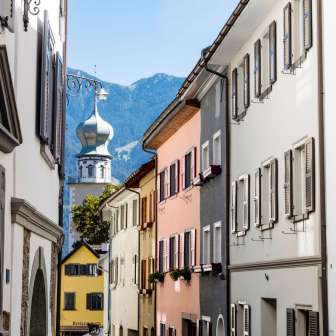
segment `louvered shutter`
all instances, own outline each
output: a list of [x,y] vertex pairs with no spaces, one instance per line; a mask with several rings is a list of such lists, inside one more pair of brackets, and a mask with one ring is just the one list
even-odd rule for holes
[[232,118],[233,120],[237,119],[238,115],[238,76],[238,72],[236,68],[232,71]]
[[248,305],[244,305],[243,308],[243,331],[244,329],[243,335],[246,336],[250,336],[250,327],[251,329],[250,322],[250,306]]
[[254,48],[254,79],[255,93],[255,97],[260,97],[261,93],[261,42],[259,38],[255,43]]
[[185,264],[184,263],[184,233],[181,233],[179,236],[179,256],[180,254],[179,260],[179,264],[180,268],[184,268]]
[[231,312],[230,316],[231,320],[230,326],[231,334],[230,336],[236,336],[236,306],[235,304],[231,304]]
[[315,161],[314,144],[314,140],[315,139],[311,138],[306,141],[305,146],[305,202],[305,209],[306,213],[314,211],[315,207]]
[[158,271],[161,273],[165,272],[164,271],[164,247],[163,240],[159,241],[159,253],[158,260],[159,258],[158,267]]
[[175,192],[177,193],[179,192],[180,184],[180,160],[176,160],[175,167]]
[[285,217],[290,219],[293,215],[293,183],[292,185],[293,177],[293,171],[292,173],[293,165],[292,150],[288,150],[285,154],[284,156],[285,162],[284,187],[285,209]]
[[126,203],[125,206],[125,230],[128,226],[128,203]]
[[249,175],[247,174],[243,176],[244,184],[244,191],[243,210],[243,228],[244,230],[248,230],[249,229],[250,213],[249,203],[250,183]]
[[287,331],[286,336],[295,336],[295,310],[293,309],[287,308],[286,313],[286,329]]
[[292,64],[292,10],[291,3],[289,2],[284,9],[284,68],[285,70],[289,70],[291,68]]
[[192,180],[196,177],[197,173],[197,147],[193,147],[192,151],[191,160],[191,180]]
[[307,52],[312,46],[313,39],[312,22],[312,0],[303,0],[303,16],[304,14],[303,23],[303,32],[304,36],[303,40],[304,44],[304,48]]
[[2,18],[6,18],[6,24],[7,29],[11,32],[14,32],[14,28],[15,10],[15,1],[13,0],[1,0],[0,3],[0,15]]
[[199,336],[203,336],[203,328],[202,330],[203,326],[203,321],[201,320],[197,320],[197,331],[198,329],[197,335]]
[[250,103],[250,55],[248,54],[246,54],[244,58],[244,106],[246,110],[249,107]]
[[177,233],[175,236],[175,242],[174,259],[174,268],[177,269],[179,268],[179,236]]
[[207,323],[208,332],[208,336],[212,336],[212,322],[211,321]]
[[309,331],[308,336],[318,336],[320,335],[319,326],[319,312],[311,311],[309,311]]
[[165,175],[164,173],[165,179],[165,198],[169,198],[170,194],[170,169],[168,168],[165,169]]
[[165,239],[165,271],[167,272],[169,271],[170,259],[170,253],[169,238]]
[[46,10],[44,13],[44,27],[42,47],[42,60],[41,83],[41,103],[40,107],[39,130],[39,135],[42,141],[47,144],[51,146],[52,138],[52,126],[53,120],[52,116],[53,106],[53,53],[54,41],[51,30],[48,17],[48,13]]
[[157,174],[156,183],[156,189],[157,199],[157,203],[160,203],[160,174]]
[[0,166],[0,312],[2,312],[2,308],[3,288],[3,282],[4,266],[3,268],[4,260],[4,242],[5,220],[5,212],[6,190],[6,173],[5,169],[1,164]]
[[270,214],[269,223],[273,223],[277,222],[278,218],[278,163],[276,159],[275,159],[271,161],[269,169],[270,169],[269,179],[270,179],[269,183],[270,189],[269,195],[270,195],[269,203],[270,209]]
[[255,189],[254,190],[254,225],[258,228],[261,224],[261,177],[261,170],[262,169],[258,168],[255,173],[254,178]]
[[190,240],[191,238],[190,245],[190,249],[191,257],[190,255],[191,261],[191,266],[195,266],[196,264],[196,230],[194,229],[193,228],[190,232]]
[[237,182],[235,181],[233,181],[231,187],[231,233],[233,233],[237,232]]
[[277,78],[277,30],[276,21],[274,21],[270,24],[269,29],[269,76],[270,84],[274,84],[276,82]]
[[57,52],[55,62],[55,72],[54,95],[53,132],[53,141],[52,148],[54,157],[57,163],[61,163],[61,159],[63,142],[63,120],[64,116],[63,95],[64,88],[63,81],[63,63],[59,53]]

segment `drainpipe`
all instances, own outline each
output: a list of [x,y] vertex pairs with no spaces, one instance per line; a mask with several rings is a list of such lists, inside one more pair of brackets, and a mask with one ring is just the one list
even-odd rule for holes
[[[226,176],[225,183],[226,194],[227,196],[225,201],[226,203],[226,216],[225,220],[226,226],[226,243],[225,266],[226,292],[226,306],[229,307],[231,300],[231,274],[229,270],[230,260],[230,220],[230,216],[228,215],[230,207],[230,194],[231,190],[230,185],[230,135],[229,109],[229,105],[230,104],[226,103],[225,112],[225,152],[226,150],[225,171]],[[225,96],[228,97],[228,91],[229,81],[227,75],[214,70],[209,68],[208,64],[208,60],[206,60],[205,56],[210,48],[209,47],[202,50],[202,58],[204,61],[204,69],[209,72],[225,80]],[[227,308],[226,315],[226,319],[227,335],[231,334],[230,327],[230,309]]]
[[[139,192],[134,190],[135,189],[128,188],[125,184],[125,190],[127,190],[137,195],[138,199],[138,219],[139,223],[138,224],[140,223],[140,203],[141,199],[140,194]],[[139,273],[140,265],[140,235],[138,232],[138,281],[139,283],[139,279],[140,271]],[[138,335],[140,331],[139,328],[140,323],[139,322],[139,305],[140,307],[139,300],[139,293],[138,296],[138,316],[137,320],[138,328]]]
[[[144,147],[144,145],[142,142],[142,147],[143,151],[154,156],[155,164],[155,187],[154,185],[155,189],[157,185],[157,171],[158,171],[157,167],[158,159],[156,151],[150,150]],[[155,231],[154,258],[154,268],[156,269],[156,263],[157,243],[157,216],[157,207],[156,205],[157,203],[155,199]],[[154,282],[155,295],[154,298],[154,335],[156,335],[157,317],[156,311],[157,303],[157,298],[156,283]]]
[[317,17],[318,23],[317,25],[318,35],[316,43],[318,43],[318,95],[319,121],[319,148],[320,158],[319,162],[320,174],[319,184],[320,188],[321,228],[321,247],[322,269],[322,281],[321,285],[322,299],[322,321],[323,335],[329,335],[329,323],[328,300],[328,290],[327,267],[327,247],[326,224],[325,186],[325,165],[324,124],[324,84],[323,79],[324,75],[323,54],[323,26],[322,9],[323,11],[322,1],[317,1]]

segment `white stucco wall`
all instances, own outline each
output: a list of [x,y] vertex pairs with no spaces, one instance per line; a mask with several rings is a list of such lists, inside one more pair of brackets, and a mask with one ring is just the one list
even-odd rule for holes
[[323,39],[324,55],[323,59],[324,73],[324,116],[325,138],[325,155],[326,207],[327,241],[328,267],[328,285],[329,307],[329,324],[330,336],[336,335],[336,318],[335,314],[336,310],[336,250],[334,238],[336,235],[336,216],[335,212],[336,196],[336,161],[335,148],[336,138],[335,134],[336,116],[336,103],[335,99],[336,79],[335,74],[336,44],[335,38],[336,24],[335,16],[336,6],[336,1],[324,0],[323,2]]

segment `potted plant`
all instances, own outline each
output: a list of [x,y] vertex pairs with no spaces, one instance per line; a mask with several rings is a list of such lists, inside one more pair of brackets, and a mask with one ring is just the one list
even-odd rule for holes
[[149,277],[149,281],[150,283],[159,282],[163,282],[164,280],[164,274],[156,271],[156,272],[150,274]]
[[171,270],[170,275],[173,281],[177,281],[181,275],[181,270],[177,269],[176,269],[172,271]]
[[191,279],[191,272],[189,268],[190,267],[186,267],[180,271],[180,276],[181,280],[190,281]]

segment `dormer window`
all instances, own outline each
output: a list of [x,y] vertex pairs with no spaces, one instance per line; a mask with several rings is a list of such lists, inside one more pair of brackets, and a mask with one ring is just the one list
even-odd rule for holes
[[89,165],[88,168],[88,177],[90,178],[94,177],[94,166],[93,165]]

